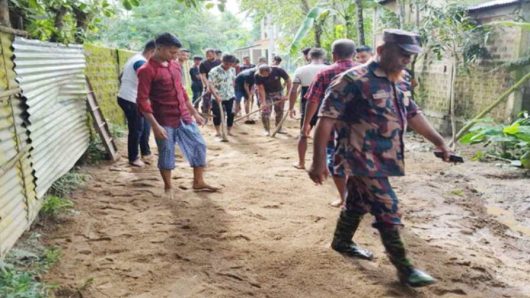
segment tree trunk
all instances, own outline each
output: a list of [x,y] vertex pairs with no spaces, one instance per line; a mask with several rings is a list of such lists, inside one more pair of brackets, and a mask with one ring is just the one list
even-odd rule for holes
[[365,39],[364,24],[363,11],[362,4],[362,0],[355,0],[356,7],[357,23],[357,30],[358,44],[361,45],[365,45]]
[[0,25],[6,26],[7,27],[11,27],[10,17],[9,10],[8,0],[0,0]]
[[398,0],[397,2],[399,9],[398,13],[399,19],[399,29],[403,29],[405,22],[405,0]]
[[321,38],[323,31],[323,27],[322,29],[323,23],[324,22],[319,21],[315,21],[314,26],[315,43],[315,47],[320,48],[321,46]]
[[452,150],[454,150],[457,130],[456,132],[456,130],[455,99],[455,88],[457,69],[456,69],[458,64],[457,61],[456,57],[453,57],[453,59],[450,86],[450,116],[451,126],[452,136],[452,140],[451,142],[453,146]]
[[65,7],[61,7],[55,11],[56,13],[54,23],[55,27],[55,31],[50,38],[50,41],[55,42],[59,41],[60,36],[60,32],[64,31],[63,30],[64,24],[64,18],[67,12],[67,10]]

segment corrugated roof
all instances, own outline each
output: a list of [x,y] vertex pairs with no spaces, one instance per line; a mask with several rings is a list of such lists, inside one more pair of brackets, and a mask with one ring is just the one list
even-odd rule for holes
[[523,3],[523,0],[493,0],[495,1],[491,1],[471,6],[468,9],[469,12],[472,12],[485,9],[489,9],[498,8],[515,4]]

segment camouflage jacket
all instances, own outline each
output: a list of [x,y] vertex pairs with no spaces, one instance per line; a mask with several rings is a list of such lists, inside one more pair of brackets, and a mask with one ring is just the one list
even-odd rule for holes
[[402,80],[395,83],[389,81],[376,61],[353,68],[337,77],[327,90],[319,116],[332,118],[337,120],[338,141],[334,161],[334,167],[344,166],[348,175],[375,177],[400,176],[404,175],[404,150],[403,135],[406,129],[407,120],[415,116],[419,111],[417,106],[411,98],[410,79],[404,70]]

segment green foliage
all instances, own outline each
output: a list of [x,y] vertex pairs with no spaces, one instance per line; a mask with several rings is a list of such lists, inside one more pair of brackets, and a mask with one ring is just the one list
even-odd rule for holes
[[435,7],[425,2],[422,8],[422,20],[419,30],[422,40],[426,41],[426,47],[440,59],[445,55],[449,55],[457,62],[457,66],[465,68],[468,65],[488,56],[486,45],[489,35],[489,31],[484,27],[477,23],[467,12],[467,6],[454,1],[440,7]]
[[91,36],[91,40],[97,40],[111,47],[138,50],[142,48],[146,41],[154,37],[159,32],[171,32],[177,35],[185,48],[190,49],[193,53],[200,54],[206,47],[213,47],[228,52],[236,48],[248,45],[250,41],[250,32],[240,25],[240,21],[233,15],[227,12],[217,15],[202,7],[190,8],[176,1],[143,0],[139,6],[135,7],[126,15],[117,15],[104,21],[109,26],[105,32],[99,32]]
[[88,148],[84,155],[82,159],[83,164],[93,165],[98,164],[102,161],[107,159],[107,154],[103,144],[99,136],[99,135],[96,134],[94,138],[90,140]]
[[17,270],[12,266],[7,265],[1,266],[0,264],[0,297],[13,298],[33,298],[48,297],[48,287],[42,283],[36,280],[36,276],[30,272]]
[[60,249],[55,247],[51,247],[46,249],[45,250],[42,257],[41,258],[41,264],[40,266],[45,270],[47,270],[54,266],[60,259],[61,255],[61,251]]
[[40,214],[47,218],[54,219],[60,214],[72,209],[73,207],[73,203],[71,200],[60,197],[54,196],[47,196],[45,199],[41,209]]
[[86,175],[74,171],[70,171],[54,182],[50,188],[51,189],[47,192],[51,195],[61,197],[68,197],[72,192],[86,181],[87,177]]
[[[175,1],[187,6],[188,7],[196,7],[200,4],[204,2],[205,4],[205,8],[210,9],[211,9],[216,6],[220,11],[224,11],[226,4],[226,0],[175,0]],[[121,0],[121,2],[123,6],[126,10],[131,10],[136,7],[140,6],[142,4],[140,0]]]
[[47,40],[66,43],[81,42],[86,38],[87,33],[91,32],[95,32],[100,29],[102,17],[111,17],[115,12],[115,8],[110,4],[108,0],[89,0],[85,1],[73,0],[10,0],[9,5],[10,13],[13,19],[17,20],[22,19],[21,29],[28,31],[31,37],[42,40]]
[[110,131],[111,135],[115,138],[119,138],[125,136],[127,133],[127,129],[126,125],[120,124],[116,124],[110,123]]
[[483,119],[472,128],[470,129],[468,133],[461,138],[460,142],[464,144],[473,144],[482,143],[491,148],[490,154],[505,159],[514,160],[518,160],[523,168],[530,168],[530,118],[527,112],[523,112],[511,125],[502,125],[494,123],[491,119]]

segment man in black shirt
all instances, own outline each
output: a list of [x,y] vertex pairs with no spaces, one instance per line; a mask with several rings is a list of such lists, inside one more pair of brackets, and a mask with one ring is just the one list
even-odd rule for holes
[[[252,89],[254,85],[255,81],[255,77],[254,77],[256,69],[255,68],[252,68],[241,71],[236,77],[235,84],[236,106],[236,114],[242,109],[240,104],[242,99],[244,99],[244,103],[245,113],[248,115],[250,111],[250,106],[253,99],[253,94]],[[244,124],[253,124],[255,123],[252,119],[247,119]]]
[[199,70],[199,66],[202,60],[202,57],[198,56],[194,56],[193,59],[194,64],[193,65],[190,69],[189,73],[190,73],[191,80],[192,82],[191,87],[193,94],[192,102],[194,103],[194,107],[197,109],[199,104],[199,100],[198,99],[200,96],[203,90],[203,85],[201,79]]
[[221,60],[218,60],[214,49],[206,49],[206,59],[201,62],[199,66],[199,70],[203,88],[202,111],[203,114],[205,115],[209,114],[211,106],[211,91],[209,87],[208,80],[208,74],[212,68],[221,64]]
[[[270,117],[272,110],[271,106],[274,102],[275,120],[276,125],[279,125],[283,116],[284,105],[288,97],[284,95],[283,90],[290,90],[292,85],[290,77],[282,68],[269,66],[265,64],[258,67],[258,71],[255,75],[255,84],[257,85],[260,104],[262,108],[262,121],[267,135],[270,135]],[[283,86],[282,83],[282,78],[283,80]]]
[[253,68],[256,66],[253,64],[251,64],[249,56],[245,56],[242,58],[243,62],[240,66],[240,72],[241,72],[247,69]]

